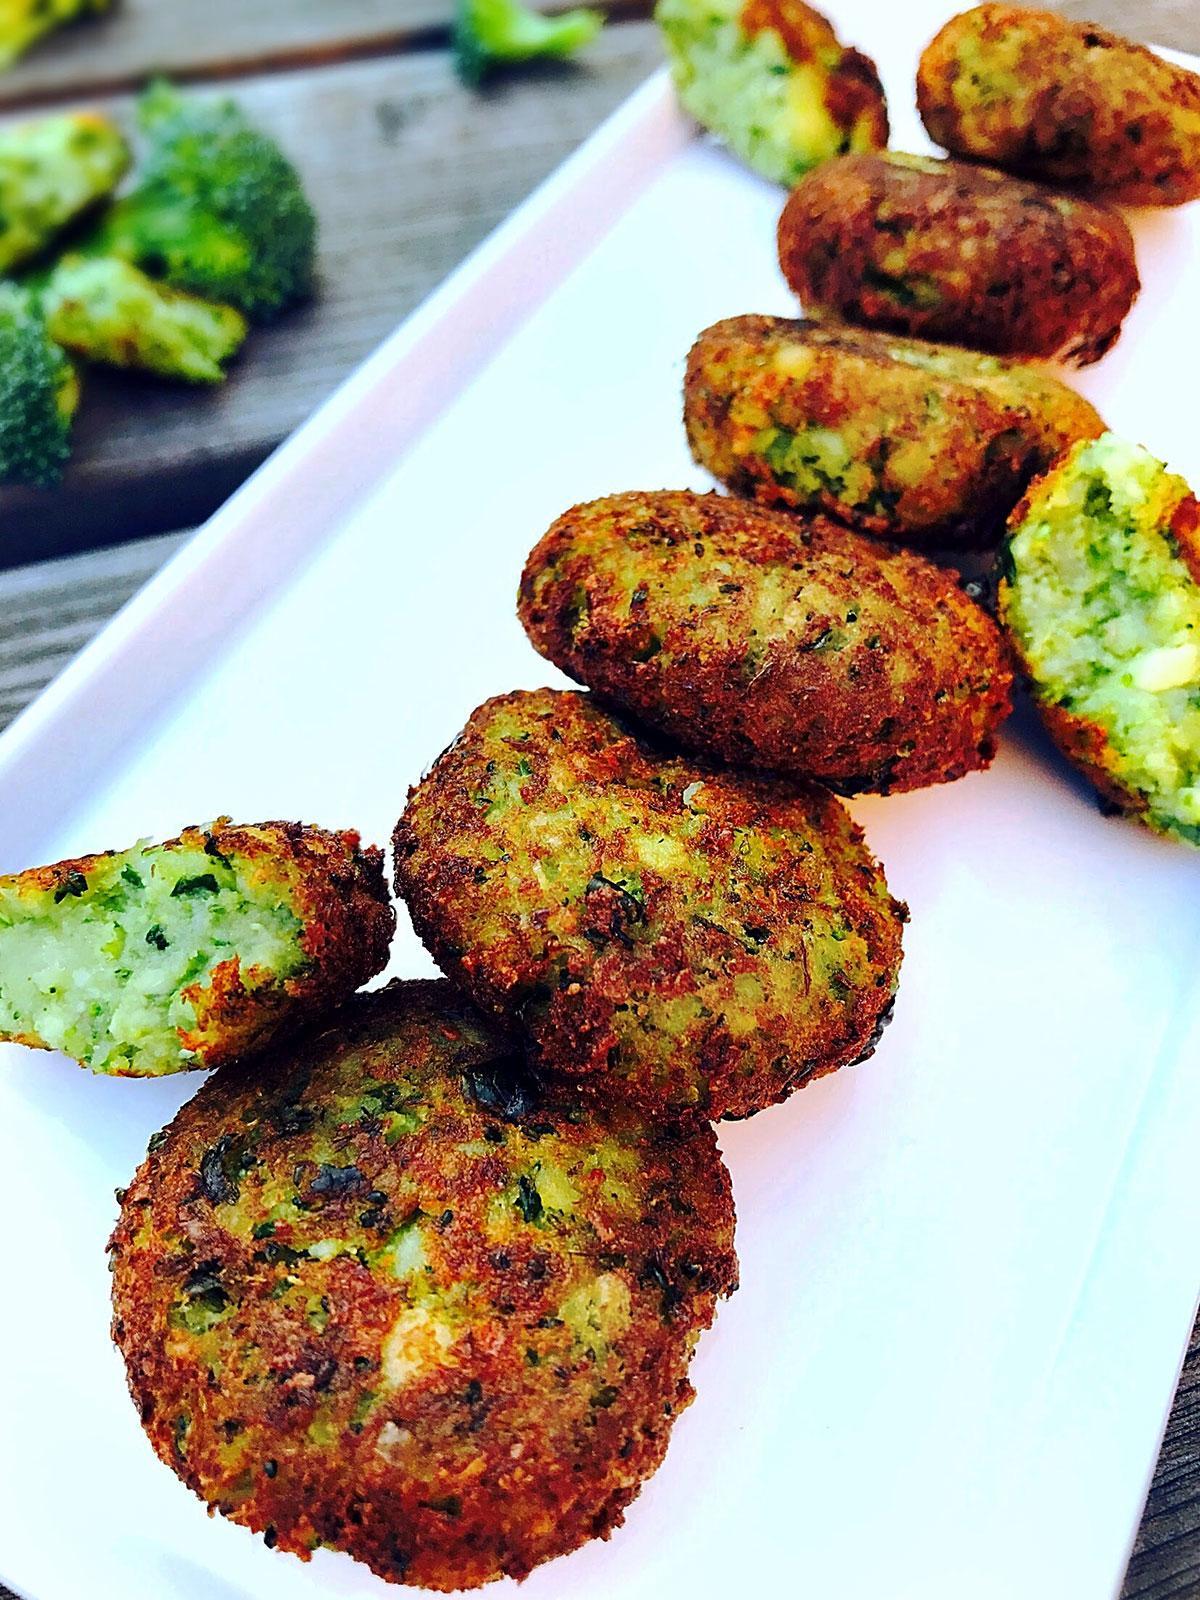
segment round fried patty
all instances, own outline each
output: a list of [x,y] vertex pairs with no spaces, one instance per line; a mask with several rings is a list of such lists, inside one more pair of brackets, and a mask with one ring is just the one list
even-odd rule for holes
[[802,179],[785,206],[778,228],[779,257],[784,276],[809,313],[829,312],[849,322],[955,343],[995,354],[1059,359],[1083,366],[1100,359],[1115,342],[1140,286],[1130,228],[1114,210],[967,163],[890,152],[844,156],[824,164]]
[[447,1591],[526,1573],[539,1562],[610,1532],[664,1453],[675,1415],[693,1398],[686,1371],[696,1338],[736,1282],[731,1191],[711,1129],[697,1119],[648,1123],[626,1104],[586,1107],[536,1085],[492,1028],[445,983],[404,983],[354,1001],[261,1070],[221,1069],[157,1139],[126,1194],[112,1241],[114,1336],[125,1357],[131,1391],[156,1452],[209,1506],[304,1558],[321,1544],[352,1554],[384,1577]]
[[418,931],[442,967],[484,1005],[525,1025],[540,1063],[606,1095],[616,1087],[654,1107],[697,1107],[712,1117],[745,1116],[783,1098],[807,1080],[868,1054],[889,1011],[898,978],[904,908],[890,897],[882,872],[842,806],[825,792],[721,769],[694,758],[661,752],[585,694],[543,690],[498,696],[475,711],[461,736],[413,791],[394,835],[396,881]]
[[724,320],[702,332],[687,358],[684,418],[692,453],[702,466],[741,495],[799,510],[825,512],[865,532],[921,547],[977,546],[994,542],[1028,482],[1072,442],[1102,433],[1104,424],[1090,403],[1047,373],[1022,363],[869,329],[749,314]]
[[1177,205],[1200,197],[1200,75],[1167,61],[1148,48],[1087,21],[1075,21],[1054,12],[1002,4],[982,4],[950,20],[921,55],[917,98],[922,118],[932,137],[953,153],[1052,181],[1101,191],[1107,196],[1132,205]]
[[521,584],[520,616],[536,647],[567,673],[694,750],[737,763],[821,781],[842,792],[906,790],[955,779],[992,761],[997,727],[1008,712],[1012,675],[998,627],[945,570],[911,552],[889,548],[820,517],[807,521],[718,495],[663,492],[618,495],[576,507],[558,519],[529,557]]

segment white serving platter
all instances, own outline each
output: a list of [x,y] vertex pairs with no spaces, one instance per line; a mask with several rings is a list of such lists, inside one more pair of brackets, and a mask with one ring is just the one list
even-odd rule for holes
[[[1118,1591],[1196,1305],[1200,1224],[1200,1038],[1196,1007],[1200,859],[1102,816],[1026,714],[1013,719],[994,769],[946,788],[853,806],[913,914],[896,1019],[875,1057],[720,1135],[736,1182],[743,1285],[703,1342],[693,1371],[700,1398],[679,1424],[667,1461],[615,1536],[534,1573],[526,1600],[714,1600],[740,1594],[851,1600],[1099,1600]],[[124,611],[0,740],[0,871],[175,830],[216,815],[306,817],[385,841],[412,782],[488,693],[559,680],[524,641],[512,604],[522,558],[548,522],[571,502],[629,487],[708,486],[688,457],[679,420],[682,362],[694,334],[720,315],[792,309],[774,261],[773,231],[782,196],[694,134],[656,76],[442,288]],[[307,1567],[204,1511],[144,1442],[109,1335],[105,1236],[148,1138],[196,1088],[192,1077],[145,1083],[94,1079],[63,1059],[0,1048],[0,1211],[4,1263],[0,1361],[0,1575],[30,1600],[273,1600],[390,1593],[350,1559],[323,1552]],[[1199,359],[1200,208],[1135,218],[1146,290],[1114,355],[1079,381],[1112,422],[1200,479],[1192,390]],[[841,0],[835,20],[881,62],[899,147],[928,148],[911,107],[915,56],[946,13],[944,4]],[[391,970],[416,976],[431,966],[405,925]]]

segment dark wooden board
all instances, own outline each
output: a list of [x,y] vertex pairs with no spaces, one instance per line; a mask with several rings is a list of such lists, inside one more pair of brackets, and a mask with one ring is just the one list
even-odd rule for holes
[[[47,37],[0,78],[0,109],[33,106],[80,95],[105,95],[138,86],[150,74],[165,73],[187,80],[230,77],[380,54],[424,43],[446,43],[454,0],[212,0],[198,8],[183,0],[117,0],[110,14],[71,26]],[[588,0],[611,13],[649,15],[652,0]],[[565,10],[572,0],[548,0],[545,10]]]
[[[13,564],[202,520],[446,274],[656,66],[660,53],[652,24],[612,26],[593,43],[584,66],[555,65],[524,72],[475,94],[458,84],[445,51],[425,52],[245,80],[237,89],[244,106],[295,155],[321,221],[319,300],[271,328],[255,330],[227,383],[210,392],[102,372],[88,373],[72,462],[63,485],[54,491],[0,490],[0,563]],[[128,98],[112,102],[126,116]]]

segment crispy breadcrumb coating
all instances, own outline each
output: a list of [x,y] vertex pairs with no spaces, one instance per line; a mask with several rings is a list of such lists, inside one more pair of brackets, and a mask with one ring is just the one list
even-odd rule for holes
[[520,616],[535,646],[561,669],[661,732],[703,755],[824,783],[841,792],[893,792],[946,782],[989,764],[995,752],[997,728],[1007,714],[1012,677],[1006,650],[995,624],[944,569],[910,552],[888,548],[822,518],[805,521],[715,494],[663,492],[614,496],[574,508],[556,521],[529,558],[521,585]]
[[823,511],[868,533],[921,547],[969,548],[994,542],[1028,482],[1073,441],[1101,434],[1105,425],[1089,402],[1037,367],[879,331],[762,316],[740,316],[721,321],[700,334],[689,356],[685,381],[685,424],[695,460],[741,495],[804,512]]
[[737,1280],[731,1188],[711,1130],[698,1119],[648,1122],[625,1103],[588,1107],[531,1079],[506,1041],[445,983],[398,983],[349,1005],[260,1065],[238,1064],[216,1073],[159,1137],[127,1192],[112,1242],[114,1336],[125,1357],[131,1391],[155,1451],[209,1506],[302,1558],[321,1545],[350,1553],[385,1578],[446,1591],[528,1573],[536,1564],[610,1532],[664,1455],[674,1419],[694,1396],[687,1374],[693,1345]]
[[586,695],[546,690],[508,694],[484,703],[414,791],[394,836],[396,885],[433,957],[485,1007],[526,1027],[541,1067],[569,1076],[593,1096],[633,1095],[650,1108],[697,1108],[713,1118],[750,1115],[819,1075],[869,1054],[890,1011],[898,976],[904,908],[890,897],[882,872],[843,808],[825,792],[739,773],[661,751]]
[[1099,360],[1115,342],[1140,286],[1130,229],[1118,213],[1095,203],[965,163],[892,153],[844,156],[813,171],[792,193],[779,223],[778,242],[782,272],[810,315],[824,313],[857,324],[959,344],[994,354],[1060,360],[1082,366]]
[[918,103],[930,136],[956,155],[1000,166],[1029,176],[1098,192],[1131,205],[1178,205],[1200,197],[1200,76],[1107,29],[1053,12],[1003,4],[982,4],[950,20],[922,54],[918,78]]

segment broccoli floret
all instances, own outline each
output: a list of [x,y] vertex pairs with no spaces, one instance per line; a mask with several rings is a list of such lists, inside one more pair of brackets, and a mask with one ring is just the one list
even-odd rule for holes
[[565,57],[590,42],[603,26],[603,14],[589,8],[578,8],[553,17],[546,16],[515,0],[459,0],[453,36],[454,59],[459,76],[469,84],[477,84],[500,64],[527,61],[536,57]]
[[79,401],[79,383],[71,363],[48,335],[46,325],[30,293],[12,284],[0,284],[0,482],[49,486],[58,482],[69,454],[70,423]]
[[45,34],[79,18],[106,12],[111,8],[112,0],[5,0],[0,9],[0,71],[7,68]]
[[108,119],[90,112],[48,116],[0,131],[0,272],[7,272],[38,254],[66,224],[114,190],[129,165],[129,150],[123,135]]
[[266,321],[312,292],[317,223],[295,169],[271,139],[250,124],[233,101],[185,101],[170,84],[157,83],[141,97],[139,116],[150,145],[133,191],[115,204],[88,249],[91,253],[120,256],[177,287],[235,306],[255,321]]
[[197,382],[219,382],[224,378],[223,365],[240,348],[249,327],[240,312],[229,306],[215,304],[167,287],[127,262],[111,258],[73,257],[65,258],[47,280],[41,296],[51,337],[70,351],[94,361]]

